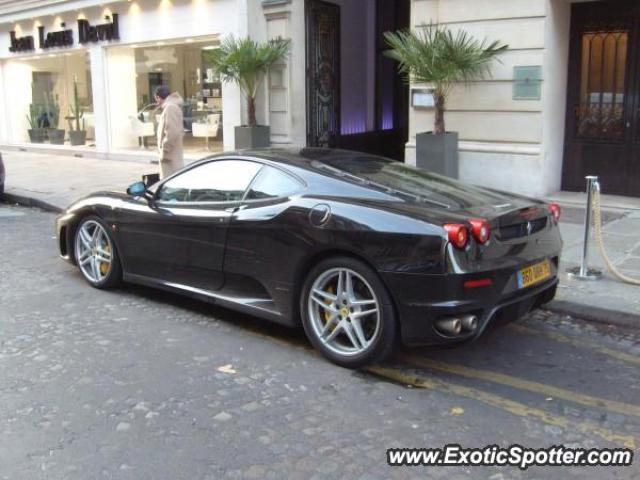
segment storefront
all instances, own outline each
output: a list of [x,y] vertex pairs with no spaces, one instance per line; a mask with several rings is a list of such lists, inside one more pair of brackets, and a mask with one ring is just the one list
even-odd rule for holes
[[[233,147],[233,126],[241,123],[242,100],[235,86],[221,83],[210,65],[210,53],[225,35],[245,35],[248,29],[246,17],[238,11],[239,3],[235,0],[138,0],[109,2],[61,1],[50,7],[51,2],[30,2],[28,9],[0,12],[0,113],[0,144],[13,147],[56,151],[112,158],[131,156],[146,158],[155,156],[157,117],[159,112],[154,104],[153,92],[157,86],[165,85],[182,96],[186,155],[194,158]],[[229,19],[245,18],[244,22]]]

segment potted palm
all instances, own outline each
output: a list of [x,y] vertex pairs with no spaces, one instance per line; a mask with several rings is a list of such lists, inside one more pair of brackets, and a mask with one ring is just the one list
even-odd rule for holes
[[486,39],[480,42],[463,30],[459,30],[455,33],[446,27],[431,24],[423,26],[419,29],[384,33],[385,39],[390,48],[385,55],[399,62],[399,71],[409,82],[429,84],[433,92],[435,115],[433,131],[416,134],[416,165],[420,168],[457,178],[458,174],[458,133],[446,131],[444,116],[447,97],[455,84],[468,84],[473,81],[484,79],[490,74],[490,66],[496,55],[505,50],[508,46],[497,41],[489,43]]
[[77,78],[74,78],[74,92],[73,103],[70,107],[71,111],[71,119],[69,122],[70,126],[69,133],[69,141],[72,146],[84,145],[86,141],[86,137],[85,122],[83,117],[84,111],[79,102],[78,87]]
[[289,52],[291,41],[280,38],[261,43],[255,41],[249,38],[239,39],[230,36],[222,42],[219,48],[207,51],[207,59],[213,67],[220,75],[223,81],[236,83],[245,97],[247,104],[247,125],[235,126],[235,149],[266,147],[270,145],[270,130],[269,126],[258,125],[256,118],[256,97],[266,74],[273,65],[283,60]]
[[44,93],[45,103],[45,111],[46,111],[49,124],[49,128],[47,129],[47,133],[50,143],[60,145],[64,144],[65,133],[65,129],[59,129],[60,109],[59,101],[57,96],[54,97],[52,93]]

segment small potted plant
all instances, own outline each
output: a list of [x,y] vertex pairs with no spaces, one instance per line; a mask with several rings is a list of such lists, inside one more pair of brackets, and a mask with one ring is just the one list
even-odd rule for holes
[[48,137],[51,144],[61,145],[64,144],[65,134],[65,129],[59,129],[60,109],[59,101],[57,96],[54,97],[52,93],[45,93],[45,104],[44,108],[47,114],[49,125],[47,132]]
[[245,96],[247,103],[247,125],[235,126],[235,149],[268,147],[270,144],[270,126],[258,125],[256,117],[256,97],[266,74],[273,65],[283,60],[289,52],[291,41],[279,38],[261,44],[249,38],[237,39],[230,35],[218,48],[207,52],[208,59],[214,68],[221,76],[223,81],[236,83]]
[[26,117],[28,121],[30,128],[28,132],[31,143],[44,143],[46,139],[46,115],[43,108],[37,104],[30,104],[29,109],[29,113]]
[[444,117],[446,99],[452,88],[457,84],[469,84],[474,81],[483,79],[489,74],[492,60],[509,46],[496,41],[489,43],[485,39],[481,42],[470,36],[466,31],[458,30],[455,34],[447,26],[423,25],[420,29],[384,33],[385,39],[390,49],[385,51],[385,55],[399,62],[399,72],[410,82],[427,84],[432,88],[434,101],[435,118],[433,131],[418,133],[416,137],[416,167],[457,178],[458,174],[458,133],[446,131]]
[[80,105],[79,100],[77,76],[74,80],[74,91],[73,104],[70,106],[72,119],[70,120],[69,139],[72,146],[84,145],[86,141],[85,121],[83,117],[84,111]]

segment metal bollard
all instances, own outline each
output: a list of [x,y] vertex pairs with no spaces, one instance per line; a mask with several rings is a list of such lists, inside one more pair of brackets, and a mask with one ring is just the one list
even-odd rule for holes
[[585,176],[586,182],[587,202],[584,225],[584,231],[583,252],[580,266],[567,269],[567,274],[570,279],[583,280],[597,280],[601,278],[602,274],[600,270],[592,268],[588,268],[588,252],[590,232],[592,212],[592,194],[593,190],[598,183],[598,176]]

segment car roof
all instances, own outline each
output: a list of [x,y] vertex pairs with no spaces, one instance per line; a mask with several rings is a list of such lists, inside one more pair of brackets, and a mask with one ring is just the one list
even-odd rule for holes
[[[357,177],[346,172],[340,172],[340,163],[359,162],[375,159],[379,161],[394,163],[391,159],[360,152],[348,150],[316,147],[280,147],[278,148],[246,149],[220,153],[208,158],[208,160],[215,159],[235,158],[256,159],[285,169],[301,178],[316,194],[348,197],[371,198],[381,200],[391,200],[391,196],[359,181],[353,182]],[[347,184],[349,189],[343,189]],[[343,188],[336,188],[340,184]]]
[[302,168],[306,170],[317,170],[312,167],[312,162],[323,162],[327,161],[336,162],[335,160],[348,161],[356,159],[371,158],[382,159],[386,161],[393,162],[393,160],[387,158],[365,153],[348,150],[317,147],[280,147],[276,148],[270,148],[239,150],[222,153],[215,157],[235,156],[259,158]]

